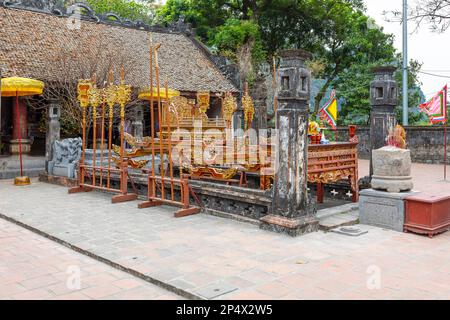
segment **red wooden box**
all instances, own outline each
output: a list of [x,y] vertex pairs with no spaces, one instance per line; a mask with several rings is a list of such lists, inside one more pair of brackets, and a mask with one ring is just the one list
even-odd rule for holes
[[450,196],[435,196],[427,194],[418,194],[420,195],[411,196],[406,198],[406,210],[404,228],[405,232],[410,231],[415,233],[426,234],[430,237],[438,233],[444,232],[450,229]]

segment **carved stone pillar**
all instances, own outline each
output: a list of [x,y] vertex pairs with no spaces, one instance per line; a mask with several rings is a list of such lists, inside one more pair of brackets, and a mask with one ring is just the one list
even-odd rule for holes
[[47,119],[46,144],[46,167],[48,171],[48,163],[52,160],[53,156],[53,146],[54,142],[60,139],[60,126],[61,106],[57,100],[51,100],[48,106],[47,115]]
[[271,209],[271,214],[262,218],[260,226],[263,229],[287,233],[292,236],[296,236],[310,232],[317,231],[319,226],[318,221],[315,216],[315,208],[311,203],[307,188],[307,148],[308,140],[307,133],[309,113],[309,104],[311,81],[311,75],[304,62],[312,56],[303,50],[285,50],[280,53],[281,63],[277,75],[277,89],[278,103],[277,120],[278,139],[276,157],[277,165],[273,189],[273,197]]
[[398,100],[397,96],[398,92],[397,83],[393,78],[393,74],[396,68],[391,66],[381,66],[373,69],[376,78],[371,82],[370,89],[371,108],[370,121],[370,140],[371,144],[370,159],[370,178],[373,174],[372,155],[372,150],[378,149],[386,146],[386,140],[390,131],[394,129],[397,123],[396,116],[394,109],[397,105]]
[[134,115],[132,124],[133,136],[138,139],[142,139],[143,137],[143,123],[144,117],[143,106],[139,105],[135,107],[134,111]]
[[260,75],[254,82],[251,90],[250,91],[251,96],[254,100],[255,113],[252,127],[257,131],[260,129],[267,129],[267,90],[264,75]]

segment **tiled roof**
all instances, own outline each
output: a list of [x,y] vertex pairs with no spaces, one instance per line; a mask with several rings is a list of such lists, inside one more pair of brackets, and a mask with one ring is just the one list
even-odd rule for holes
[[[125,68],[126,82],[136,87],[149,86],[149,57],[148,40],[149,32],[141,30],[87,21],[82,21],[79,29],[69,28],[70,18],[63,17],[25,10],[4,8],[0,7],[0,66],[3,71],[2,76],[12,76],[30,77],[44,81],[51,81],[57,79],[88,77],[94,71],[101,73],[108,69],[107,65],[113,64],[117,69],[122,63]],[[237,91],[233,85],[192,41],[185,34],[171,33],[152,33],[153,42],[162,44],[159,53],[161,84],[168,80],[170,88],[182,91],[210,91],[214,92]]]

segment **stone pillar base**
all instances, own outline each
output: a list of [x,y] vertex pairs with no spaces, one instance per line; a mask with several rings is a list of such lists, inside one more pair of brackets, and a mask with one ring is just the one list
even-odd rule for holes
[[271,231],[279,233],[284,233],[294,237],[309,233],[319,231],[319,220],[313,216],[309,216],[297,218],[289,218],[277,215],[268,215],[260,218],[260,229]]
[[[19,140],[15,139],[17,140],[11,140],[10,143],[9,150],[12,155],[16,155],[19,154],[20,149],[19,146]],[[21,140],[22,148],[22,154],[29,154],[31,151],[31,141],[27,139],[23,139]]]
[[365,189],[360,192],[359,205],[359,209],[360,223],[387,229],[403,232],[405,216],[405,199],[409,196],[417,194],[417,192],[392,193],[383,191],[379,191],[372,189]]
[[413,187],[412,176],[398,176],[400,177],[392,176],[381,176],[373,175],[372,177],[371,184],[372,188],[378,190],[385,190],[391,193],[398,193],[404,191],[410,191]]

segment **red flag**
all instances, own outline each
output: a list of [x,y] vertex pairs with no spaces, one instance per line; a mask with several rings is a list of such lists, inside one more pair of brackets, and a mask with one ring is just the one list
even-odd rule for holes
[[425,103],[420,105],[419,108],[429,116],[431,124],[442,123],[446,123],[447,117],[447,85],[439,92],[429,101]]

